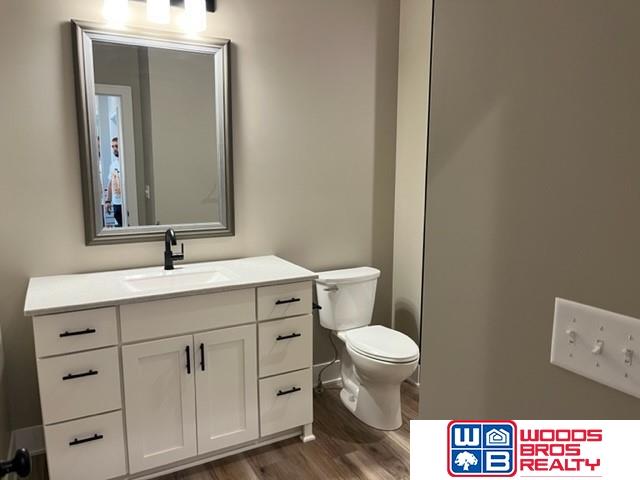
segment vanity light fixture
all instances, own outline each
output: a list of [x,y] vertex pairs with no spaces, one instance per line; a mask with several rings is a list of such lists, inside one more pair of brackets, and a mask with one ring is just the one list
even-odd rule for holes
[[185,0],[185,29],[190,33],[195,33],[204,31],[206,28],[206,12],[207,12],[205,0]]
[[[148,21],[160,24],[168,24],[171,20],[171,6],[184,7],[184,11],[179,17],[178,22],[184,29],[186,33],[191,34],[198,33],[206,30],[207,24],[207,12],[215,12],[215,0],[136,0],[139,1],[146,1],[147,5],[146,9]],[[103,12],[104,16],[111,25],[123,26],[128,16],[128,0],[104,0],[104,5]]]
[[128,0],[105,0],[103,8],[103,14],[105,18],[109,23],[120,26],[124,24],[127,19],[128,15]]
[[161,24],[168,24],[170,21],[170,0],[147,0],[147,19],[151,22]]

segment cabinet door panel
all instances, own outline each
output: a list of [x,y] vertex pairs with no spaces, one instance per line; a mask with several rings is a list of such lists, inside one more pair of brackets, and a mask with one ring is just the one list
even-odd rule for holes
[[[192,336],[181,337],[127,346],[123,347],[123,361],[127,432],[129,451],[130,471],[134,473],[184,459],[196,455],[195,393]],[[191,372],[186,369],[189,363]]]
[[198,435],[198,453],[202,454],[242,443],[258,438],[257,366],[256,355],[256,325],[249,325],[200,334],[194,336],[196,350],[196,380]]

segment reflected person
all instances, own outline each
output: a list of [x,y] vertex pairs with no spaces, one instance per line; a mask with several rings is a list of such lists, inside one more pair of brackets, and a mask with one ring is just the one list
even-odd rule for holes
[[118,137],[114,137],[111,142],[112,154],[112,161],[110,169],[110,178],[108,186],[108,190],[107,201],[112,205],[114,217],[117,223],[116,227],[123,227],[122,208],[123,200],[121,175],[119,159],[119,142]]

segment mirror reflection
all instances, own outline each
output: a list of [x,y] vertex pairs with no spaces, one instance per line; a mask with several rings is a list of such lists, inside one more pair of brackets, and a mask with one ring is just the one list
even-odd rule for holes
[[95,86],[95,121],[97,136],[98,165],[96,169],[100,181],[102,225],[106,229],[153,225],[164,225],[221,222],[220,180],[216,118],[215,75],[215,59],[212,54],[103,42],[93,42],[93,62]]

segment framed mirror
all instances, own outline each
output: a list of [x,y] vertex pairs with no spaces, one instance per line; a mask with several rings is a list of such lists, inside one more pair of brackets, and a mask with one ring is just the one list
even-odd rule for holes
[[74,39],[86,238],[87,245],[159,240],[167,228],[172,227],[183,238],[233,235],[233,194],[231,145],[229,66],[229,41],[222,39],[191,39],[179,34],[139,29],[113,30],[101,25],[72,20]]

